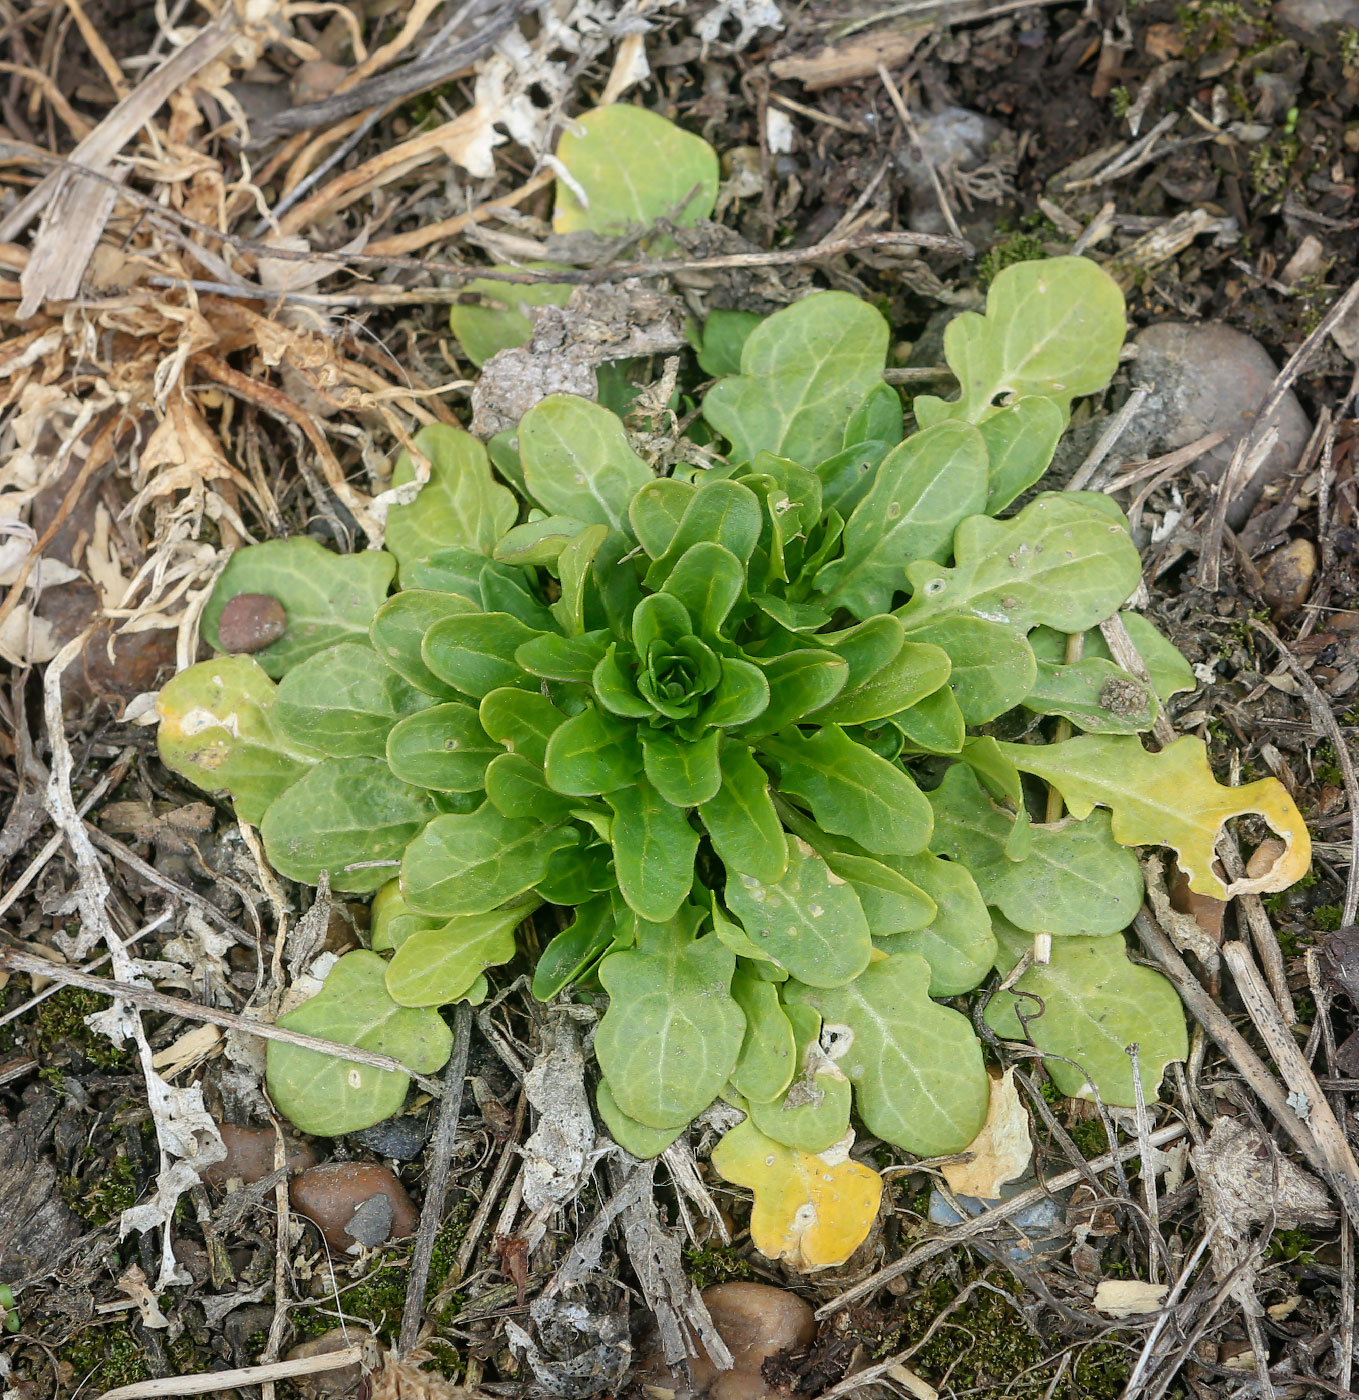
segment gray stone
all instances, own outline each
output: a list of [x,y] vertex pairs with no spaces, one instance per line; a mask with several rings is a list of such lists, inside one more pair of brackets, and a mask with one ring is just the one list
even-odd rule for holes
[[1313,47],[1324,46],[1327,40],[1336,38],[1335,30],[1359,25],[1359,4],[1352,0],[1275,0],[1272,11],[1272,18],[1284,31],[1293,35]]
[[413,1160],[423,1149],[431,1133],[431,1122],[428,1115],[400,1114],[349,1135],[350,1139],[383,1158],[401,1161]]
[[1007,128],[996,119],[957,106],[947,106],[934,113],[914,117],[923,160],[912,142],[905,142],[897,159],[911,195],[910,227],[915,231],[942,234],[949,233],[930,174],[930,165],[942,178],[947,190],[949,172],[969,172],[982,165],[992,154],[997,142],[1005,136]]
[[[1278,371],[1269,353],[1252,337],[1218,323],[1190,324],[1167,322],[1148,327],[1134,338],[1139,352],[1133,368],[1134,381],[1151,386],[1153,391],[1118,448],[1123,455],[1142,450],[1151,456],[1183,446],[1219,428],[1229,433],[1222,443],[1198,459],[1193,469],[1216,481],[1222,476],[1242,435],[1250,429],[1256,412],[1272,387]],[[1311,425],[1293,393],[1288,392],[1273,419],[1279,438],[1252,480],[1244,484],[1229,507],[1228,519],[1235,529],[1245,522],[1266,484],[1294,470],[1310,437]]]

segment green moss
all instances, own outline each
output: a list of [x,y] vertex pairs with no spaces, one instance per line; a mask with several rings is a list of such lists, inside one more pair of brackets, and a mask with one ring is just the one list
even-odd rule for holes
[[687,1274],[697,1287],[702,1288],[715,1284],[735,1280],[756,1280],[759,1276],[737,1246],[708,1243],[700,1247],[688,1246],[682,1253]]
[[125,1319],[112,1324],[120,1330],[115,1333],[101,1331],[98,1327],[87,1328],[57,1351],[58,1360],[66,1362],[72,1369],[71,1394],[79,1386],[83,1394],[97,1395],[106,1390],[144,1380],[149,1377],[145,1350],[135,1337],[127,1333]]
[[1266,1251],[1266,1258],[1271,1260],[1293,1262],[1308,1265],[1314,1262],[1313,1251],[1319,1243],[1315,1237],[1302,1230],[1284,1230],[1275,1232]]
[[119,1152],[87,1177],[73,1175],[60,1178],[58,1184],[60,1194],[70,1209],[91,1227],[102,1225],[116,1218],[135,1203],[137,1194],[134,1170],[126,1156]]
[[1252,184],[1257,194],[1263,198],[1272,198],[1281,194],[1287,185],[1289,177],[1302,152],[1302,139],[1294,133],[1280,135],[1275,140],[1263,142],[1253,150],[1250,159]]
[[45,1062],[55,1059],[68,1065],[77,1053],[96,1068],[108,1072],[127,1072],[136,1065],[133,1051],[118,1048],[85,1024],[85,1016],[108,1009],[110,998],[81,988],[66,987],[43,1002],[33,1012],[34,1048],[40,1061]]
[[1068,1132],[1075,1144],[1087,1160],[1100,1156],[1109,1150],[1108,1137],[1103,1122],[1096,1116],[1068,1126]]
[[1030,234],[1016,232],[991,247],[978,263],[978,276],[981,287],[985,289],[1003,269],[1019,262],[1043,259],[1046,255],[1043,243]]
[[1340,928],[1343,921],[1343,909],[1339,904],[1331,904],[1316,906],[1311,912],[1311,917],[1313,928],[1318,931],[1331,932]]
[[[938,1386],[947,1375],[949,1393],[982,1395],[994,1400],[1017,1400],[1021,1397],[1047,1396],[1054,1400],[1117,1400],[1128,1376],[1133,1353],[1127,1348],[1106,1340],[1075,1352],[1072,1364],[1057,1378],[1061,1362],[1050,1343],[1033,1334],[1014,1304],[1001,1295],[1005,1292],[1018,1301],[1024,1288],[1008,1275],[996,1274],[990,1281],[995,1288],[978,1287],[911,1359],[911,1369]],[[943,1276],[899,1304],[900,1329],[884,1336],[876,1349],[878,1357],[889,1355],[916,1340],[958,1295],[959,1285]]]

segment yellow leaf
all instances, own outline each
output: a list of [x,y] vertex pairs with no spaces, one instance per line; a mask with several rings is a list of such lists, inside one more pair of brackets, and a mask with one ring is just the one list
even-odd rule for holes
[[750,1224],[751,1238],[758,1249],[770,1259],[785,1259],[802,1273],[843,1265],[866,1238],[877,1213],[883,1188],[882,1179],[871,1169],[848,1158],[853,1133],[825,1152],[815,1155],[790,1149],[761,1134],[748,1118],[725,1135],[712,1154],[712,1164],[727,1181],[753,1189],[756,1198]]
[[1014,1083],[1014,1069],[1002,1072],[990,1071],[991,1089],[986,1120],[982,1130],[966,1150],[973,1159],[967,1163],[944,1164],[942,1171],[951,1190],[958,1194],[986,1200],[998,1199],[1004,1184],[1021,1176],[1028,1166],[1032,1153],[1028,1117]]
[[[1195,738],[1181,737],[1156,754],[1145,750],[1137,736],[1086,736],[1050,745],[1000,744],[1017,767],[1044,779],[1058,789],[1074,817],[1085,818],[1097,804],[1111,809],[1113,837],[1124,845],[1172,846],[1194,892],[1225,900],[1241,894],[1275,892],[1289,887],[1305,873],[1310,863],[1310,839],[1301,814],[1284,787],[1272,776],[1231,789],[1215,782],[1203,742]],[[1284,842],[1284,849],[1267,871],[1226,885],[1213,871],[1215,845],[1226,820],[1249,813],[1259,814]]]

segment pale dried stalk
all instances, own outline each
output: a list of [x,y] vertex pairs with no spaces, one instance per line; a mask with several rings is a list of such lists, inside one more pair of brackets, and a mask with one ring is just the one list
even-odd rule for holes
[[159,1378],[115,1388],[102,1394],[98,1400],[153,1400],[157,1397],[195,1395],[337,1370],[364,1361],[364,1345],[355,1345],[335,1352],[287,1361],[188,1376]]

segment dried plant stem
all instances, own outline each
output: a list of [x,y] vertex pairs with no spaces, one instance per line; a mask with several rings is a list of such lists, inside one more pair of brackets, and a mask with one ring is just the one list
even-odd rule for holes
[[195,1395],[337,1370],[364,1361],[364,1345],[355,1345],[332,1353],[249,1367],[178,1377],[168,1377],[130,1384],[104,1392],[98,1400],[153,1400],[157,1397]]
[[427,1092],[436,1097],[442,1096],[442,1088],[437,1081],[416,1073],[395,1058],[297,1032],[163,994],[151,988],[125,982],[91,976],[77,970],[16,949],[0,947],[0,971],[36,974],[52,980],[129,1002],[147,1010],[159,1011],[311,1050],[375,1068],[409,1075]]

